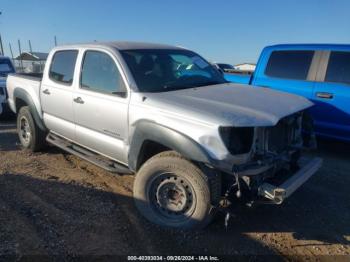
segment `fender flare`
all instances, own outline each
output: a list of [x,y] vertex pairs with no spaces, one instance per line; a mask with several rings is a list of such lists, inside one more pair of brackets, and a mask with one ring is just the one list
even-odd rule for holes
[[23,100],[29,108],[30,112],[32,115],[34,119],[34,120],[38,126],[42,131],[46,131],[46,128],[43,121],[39,115],[36,108],[34,103],[29,93],[26,91],[20,88],[15,88],[13,95],[14,99],[14,105],[17,112],[16,100],[19,99]]
[[136,123],[135,130],[130,145],[128,158],[129,166],[130,170],[136,171],[139,167],[140,156],[144,142],[149,141],[155,142],[161,144],[166,147],[179,153],[186,158],[196,161],[206,163],[211,163],[212,161],[209,155],[202,146],[192,139],[184,134],[179,132],[175,130],[152,121],[145,120],[141,120]]

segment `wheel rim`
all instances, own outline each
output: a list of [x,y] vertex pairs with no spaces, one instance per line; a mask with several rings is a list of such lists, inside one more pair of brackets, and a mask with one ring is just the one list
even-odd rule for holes
[[193,213],[195,208],[196,198],[195,192],[188,180],[184,178],[173,173],[160,173],[151,181],[149,189],[149,197],[152,206],[156,213],[165,219],[174,223],[179,223],[189,219]]
[[28,144],[30,142],[31,136],[31,132],[28,120],[23,115],[20,120],[20,137],[22,141],[26,144]]

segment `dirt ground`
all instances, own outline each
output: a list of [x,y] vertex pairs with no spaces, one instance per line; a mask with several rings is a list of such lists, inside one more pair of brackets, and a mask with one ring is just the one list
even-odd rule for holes
[[333,258],[324,255],[348,255],[337,258],[350,259],[350,145],[339,143],[322,141],[316,154],[324,158],[324,167],[281,206],[260,206],[253,208],[238,208],[227,229],[224,226],[223,215],[218,215],[214,222],[205,230],[185,232],[160,228],[149,223],[139,215],[133,204],[132,193],[133,177],[114,175],[55,148],[50,148],[41,153],[32,153],[22,150],[18,144],[14,120],[0,121],[0,255],[16,255],[20,257],[24,255],[76,256],[105,255],[195,254],[204,255],[252,255],[257,258],[266,255],[299,256],[299,258]]

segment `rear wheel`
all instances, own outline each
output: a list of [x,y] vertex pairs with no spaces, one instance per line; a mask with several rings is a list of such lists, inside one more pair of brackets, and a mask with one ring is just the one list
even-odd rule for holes
[[44,147],[45,145],[45,132],[44,132],[38,127],[33,118],[31,114],[28,106],[23,106],[25,107],[21,107],[18,113],[17,118],[17,128],[18,136],[22,146],[27,149],[29,149],[33,151],[33,152],[38,151]]
[[168,151],[159,154],[147,161],[141,168],[136,176],[134,186],[134,196],[136,205],[142,215],[152,222],[162,226],[187,229],[204,227],[210,222],[213,216],[211,212],[211,204],[219,201],[220,193],[217,185],[219,177],[215,175],[204,174],[202,170],[192,163],[173,151]]

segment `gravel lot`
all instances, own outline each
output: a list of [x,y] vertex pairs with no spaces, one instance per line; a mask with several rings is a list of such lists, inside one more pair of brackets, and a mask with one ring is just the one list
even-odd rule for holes
[[[215,221],[206,230],[186,232],[162,229],[147,222],[137,213],[132,200],[133,176],[116,176],[55,148],[49,148],[43,153],[32,153],[22,150],[18,144],[14,120],[0,121],[0,255],[57,255],[61,256],[90,255],[137,255],[160,254],[257,255],[296,255],[312,257],[320,255],[350,255],[350,145],[340,143],[321,141],[317,155],[324,157],[324,165],[321,170],[281,206],[259,206],[251,209],[240,207],[236,210],[237,215],[230,220],[228,230],[224,226],[223,215],[219,215]],[[345,261],[350,257],[338,256]]]

